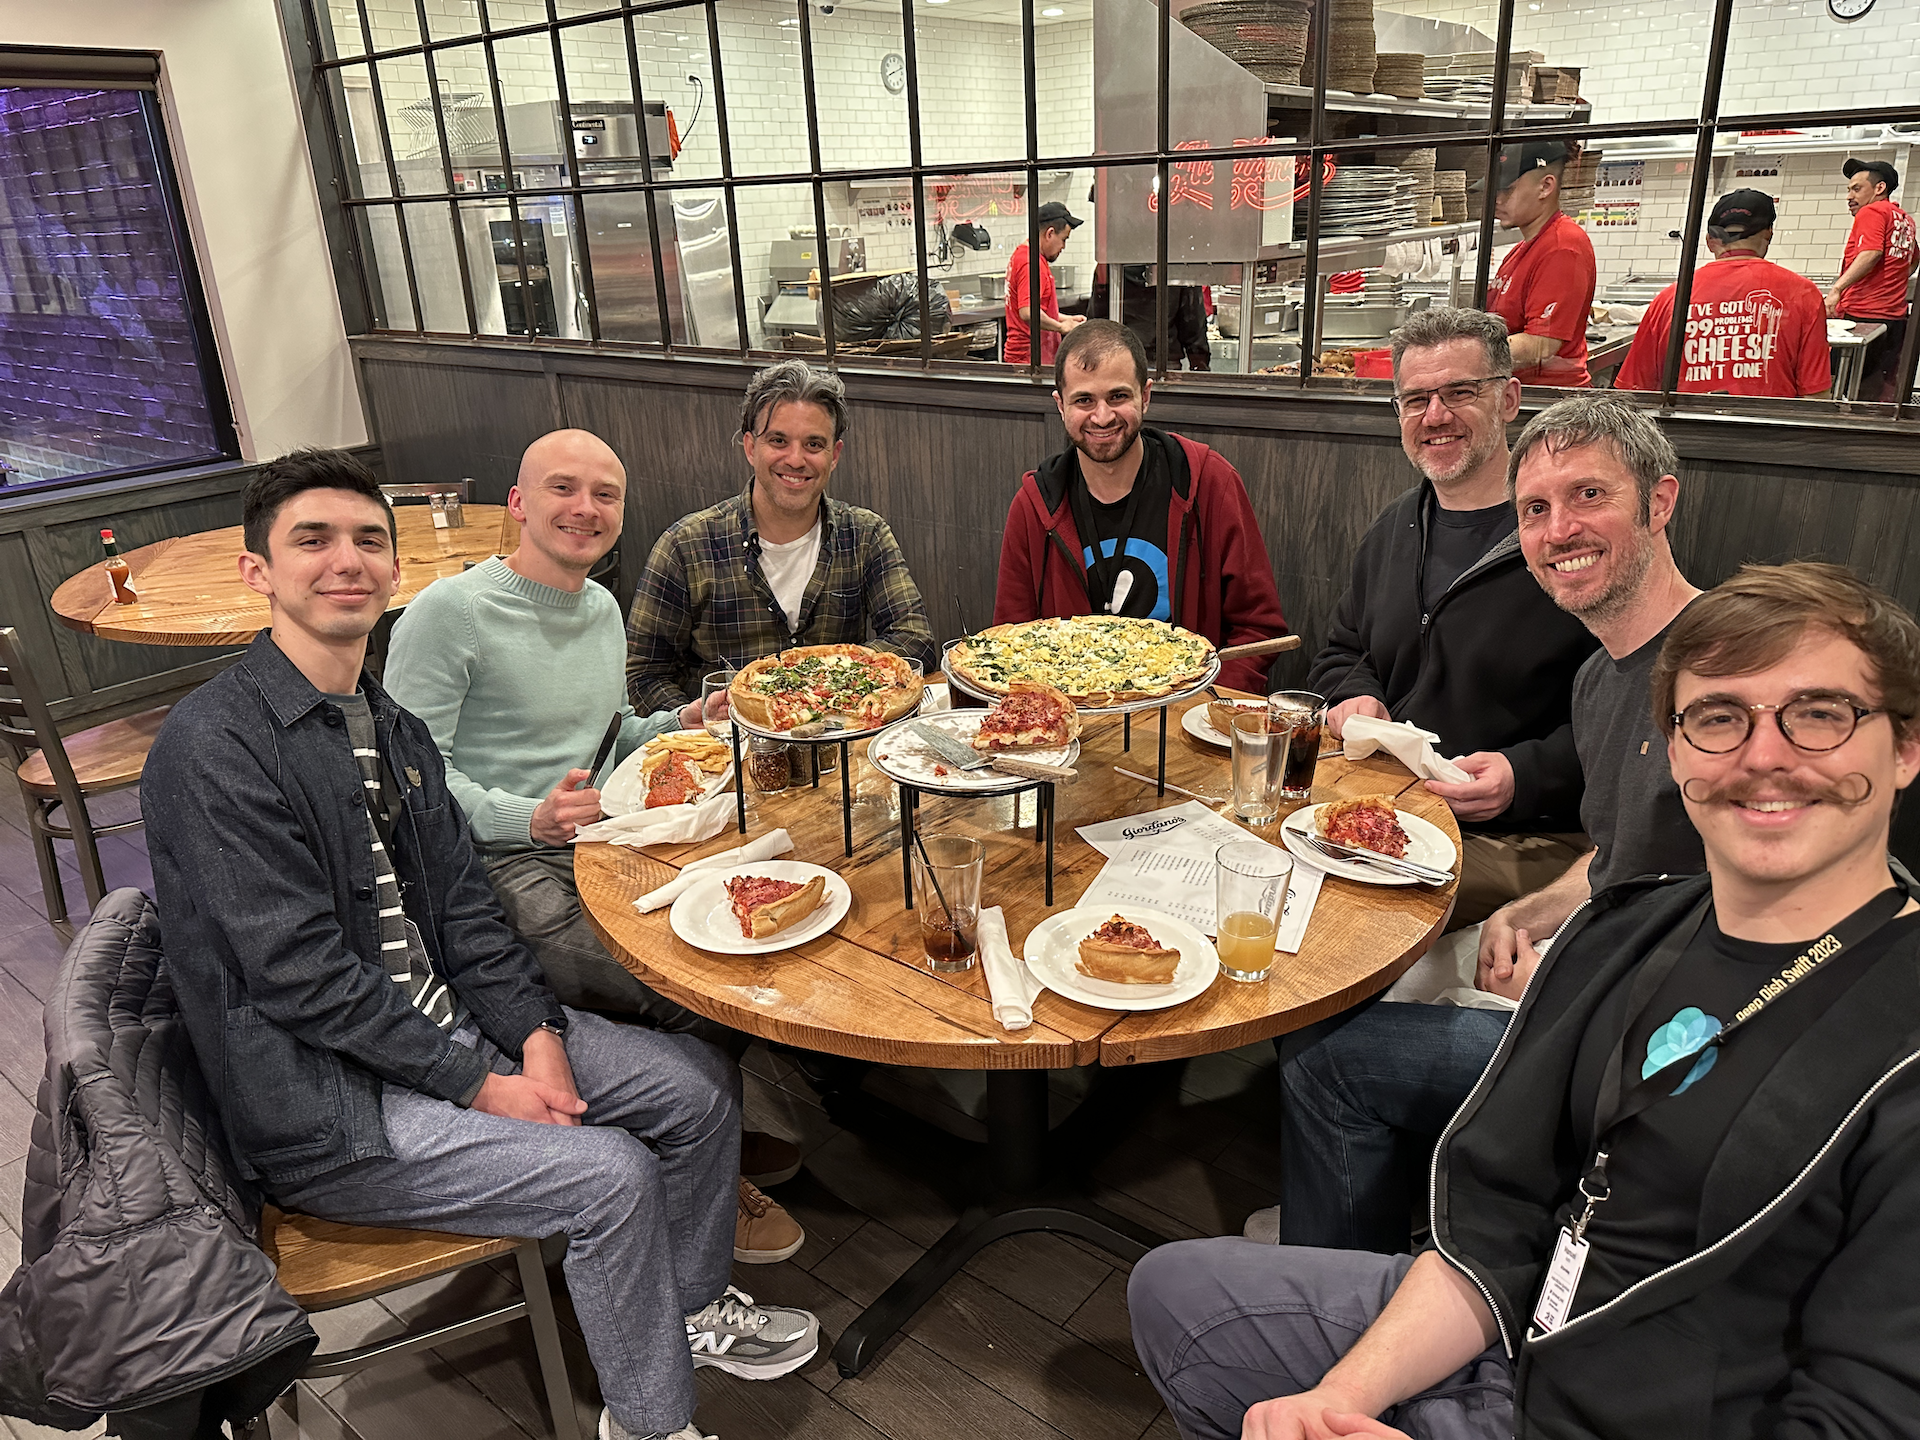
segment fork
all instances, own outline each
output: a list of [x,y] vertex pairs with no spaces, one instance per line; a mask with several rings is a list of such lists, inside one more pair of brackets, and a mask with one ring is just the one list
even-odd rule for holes
[[1407,876],[1428,884],[1447,884],[1454,879],[1453,872],[1440,870],[1398,857],[1392,857],[1353,847],[1344,846],[1328,841],[1317,835],[1305,830],[1298,832],[1310,847],[1329,858],[1375,865],[1390,872]]

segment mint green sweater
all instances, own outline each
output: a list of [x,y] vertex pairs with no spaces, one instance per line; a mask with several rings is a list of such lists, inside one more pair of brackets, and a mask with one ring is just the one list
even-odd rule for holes
[[478,848],[494,854],[537,847],[529,832],[533,812],[572,767],[587,767],[616,709],[626,716],[612,761],[594,778],[601,782],[616,762],[655,734],[680,728],[677,713],[665,711],[643,718],[634,715],[625,695],[625,633],[618,603],[606,589],[591,581],[574,594],[520,576],[496,556],[460,575],[438,579],[407,606],[394,628],[383,684],[397,702],[425,721],[447,765],[448,787],[463,809]]

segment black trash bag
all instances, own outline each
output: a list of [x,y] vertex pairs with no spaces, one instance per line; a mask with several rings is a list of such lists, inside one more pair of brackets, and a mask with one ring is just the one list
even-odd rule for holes
[[[920,310],[916,274],[902,273],[881,279],[842,299],[837,293],[834,303],[835,338],[842,343],[920,338]],[[946,333],[951,327],[951,310],[944,292],[929,285],[929,309],[934,334]]]

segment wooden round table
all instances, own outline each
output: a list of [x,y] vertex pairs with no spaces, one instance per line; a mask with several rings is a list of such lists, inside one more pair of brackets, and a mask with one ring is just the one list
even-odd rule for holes
[[[640,915],[632,900],[671,879],[687,861],[736,847],[743,839],[732,826],[707,842],[642,851],[605,844],[581,844],[575,854],[576,879],[588,919],[611,953],[652,988],[711,1019],[770,1041],[889,1065],[988,1070],[988,1165],[993,1190],[845,1332],[834,1350],[842,1373],[852,1375],[977,1249],[1005,1235],[1040,1229],[1068,1231],[1132,1260],[1160,1239],[1047,1178],[1067,1143],[1047,1126],[1046,1070],[1087,1065],[1118,1067],[1213,1053],[1279,1035],[1337,1013],[1385,988],[1430,947],[1451,909],[1455,888],[1370,886],[1327,876],[1298,955],[1278,956],[1269,980],[1250,985],[1219,978],[1201,996],[1166,1010],[1130,1013],[1094,1009],[1044,990],[1036,1000],[1032,1027],[1009,1033],[996,1022],[982,971],[936,975],[923,964],[918,919],[902,907],[897,789],[864,761],[864,744],[852,748],[855,853],[843,859],[839,795],[811,787],[756,798],[751,836],[788,828],[797,858],[830,866],[854,893],[850,913],[832,932],[787,951],[731,957],[693,948],[672,932],[666,908]],[[1183,802],[1114,772],[1116,763],[1143,770],[1147,744],[1126,755],[1119,718],[1087,722],[1076,781],[1060,787],[1055,907],[1043,904],[1043,853],[1022,797],[968,800],[926,794],[917,829],[977,836],[986,846],[983,903],[1002,906],[1015,952],[1046,914],[1069,907],[1106,862],[1073,827]],[[1460,843],[1448,806],[1388,756],[1353,763],[1331,754],[1320,761],[1313,801],[1382,793]],[[1224,795],[1230,788],[1227,754],[1181,733],[1167,736],[1167,779],[1192,791]]]
[[[139,601],[124,605],[113,602],[111,583],[100,562],[62,581],[50,600],[55,615],[69,628],[108,639],[158,645],[217,646],[245,644],[270,623],[268,601],[240,581],[236,559],[245,548],[241,526],[166,539],[125,553]],[[400,610],[432,582],[496,554],[508,554],[517,546],[519,528],[503,506],[465,505],[466,525],[453,529],[435,529],[430,505],[395,506],[401,579],[387,608]]]

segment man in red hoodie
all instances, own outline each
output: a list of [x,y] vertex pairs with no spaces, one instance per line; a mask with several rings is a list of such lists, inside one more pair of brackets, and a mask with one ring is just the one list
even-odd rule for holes
[[[1223,647],[1287,634],[1269,556],[1243,482],[1230,463],[1201,443],[1142,425],[1151,394],[1145,350],[1132,330],[1112,321],[1090,320],[1065,337],[1055,358],[1056,400],[1071,446],[1024,476],[1004,529],[993,623],[1102,613],[1158,619],[1191,629]],[[1266,665],[1255,658],[1225,662],[1219,683],[1257,693],[1267,692]]]

